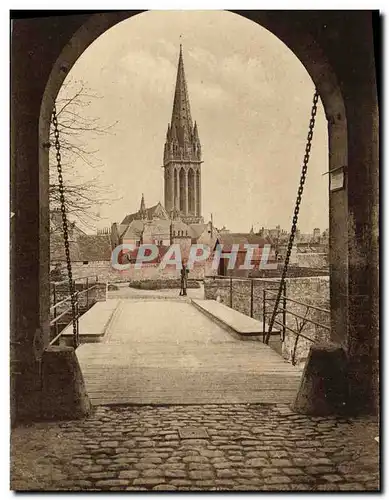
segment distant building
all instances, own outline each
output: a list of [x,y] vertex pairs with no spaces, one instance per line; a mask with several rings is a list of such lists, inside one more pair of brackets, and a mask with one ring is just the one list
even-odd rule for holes
[[[62,213],[60,209],[56,208],[50,212],[49,221],[50,219],[50,235],[56,234],[60,234],[63,239],[63,226]],[[86,233],[78,227],[77,227],[75,223],[69,220],[67,221],[68,229],[68,234],[69,240],[73,240],[80,236],[86,235]]]
[[321,232],[320,233],[320,228],[315,228],[313,231],[313,242],[320,242]]
[[[74,224],[72,227],[72,235],[69,239],[69,247],[72,266],[73,277],[76,279],[82,276],[94,277],[98,276],[101,279],[106,279],[107,272],[111,267],[111,260],[112,246],[110,234],[86,234],[82,231]],[[51,281],[57,281],[57,276],[62,273],[63,277],[67,278],[66,259],[63,235],[60,231],[50,234],[50,268],[52,272],[51,277]]]
[[[245,262],[248,250],[245,246],[249,244],[257,246],[252,253],[252,257],[250,258],[250,262],[254,267],[258,268],[262,258],[263,250],[265,245],[269,245],[269,255],[267,259],[267,263],[276,263],[276,257],[275,250],[272,241],[269,237],[264,238],[258,234],[248,233],[224,233],[220,232],[217,238],[215,246],[220,245],[222,249],[221,256],[218,269],[217,274],[221,276],[249,276],[252,272],[248,269],[239,269]],[[236,260],[232,269],[228,269],[230,260],[229,256],[234,248],[237,248],[237,255]]]
[[[76,278],[80,276],[95,276],[100,274],[99,268],[110,266],[112,247],[111,238],[110,234],[105,231],[99,234],[87,234],[77,226],[75,222],[68,221],[68,229],[69,249],[72,266],[73,277]],[[67,278],[66,257],[64,241],[61,210],[57,209],[50,214],[50,263],[51,281],[58,281],[61,276],[63,280]]]
[[[143,244],[154,244],[162,247],[166,247],[177,242],[183,249],[188,247],[193,243],[201,243],[213,247],[219,232],[213,227],[211,222],[205,223],[193,223],[189,224],[185,222],[176,214],[175,218],[171,219],[161,202],[147,209],[145,205],[144,196],[142,195],[139,211],[127,215],[120,224],[113,224],[111,234],[112,234],[113,248],[122,243],[132,244],[139,246]],[[187,251],[182,252],[186,255]]]

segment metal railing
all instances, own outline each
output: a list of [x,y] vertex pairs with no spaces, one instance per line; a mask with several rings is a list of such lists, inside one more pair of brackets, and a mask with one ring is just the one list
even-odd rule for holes
[[[222,302],[239,311],[251,317],[262,320],[263,342],[267,341],[266,336],[267,323],[274,309],[280,278],[271,279],[231,276],[209,275],[204,278],[211,280],[218,280],[217,288],[220,292]],[[287,292],[287,282],[285,282],[282,290],[280,303],[277,312],[274,323],[280,329],[280,343],[288,342],[287,333],[295,336],[291,356],[292,363],[296,364],[297,351],[303,348],[299,343],[301,339],[310,343],[316,343],[321,340],[316,335],[314,339],[305,333],[309,326],[320,329],[327,333],[330,333],[330,310],[305,302],[288,297]],[[328,316],[328,322],[323,323],[315,318],[310,317],[315,312]],[[234,282],[248,282],[246,290],[234,290]],[[295,322],[295,328],[293,323],[292,317]]]
[[273,284],[276,290],[278,287],[279,278],[271,279],[260,278],[246,277],[232,276],[216,275],[210,275],[205,277],[205,279],[220,279],[224,280],[227,284],[221,286],[220,283],[218,287],[221,288],[229,289],[228,299],[228,303],[229,307],[234,308],[234,297],[247,297],[247,293],[236,290],[233,289],[233,282],[245,282],[249,283],[250,289],[249,294],[250,298],[249,313],[250,317],[254,318],[255,308],[255,283],[261,284],[266,283]]
[[[312,338],[301,332],[309,325],[321,328],[327,332],[331,331],[329,324],[324,324],[310,318],[308,316],[311,311],[316,311],[330,316],[330,310],[307,303],[292,299],[286,296],[285,289],[281,295],[282,305],[278,307],[277,314],[274,323],[282,328],[282,340],[284,343],[286,330],[296,336],[293,347],[291,363],[294,365],[296,364],[296,354],[299,340],[302,338],[312,343],[316,343],[320,341],[316,338]],[[266,317],[272,314],[274,307],[274,304],[269,312],[266,309],[266,305],[270,302],[275,302],[277,293],[275,290],[263,289],[263,320],[265,325]],[[287,307],[287,303],[297,304],[297,306],[305,308],[304,314],[300,314]],[[296,330],[287,325],[287,313],[294,317],[296,324]],[[282,313],[282,323],[277,318]]]
[[[50,308],[51,321],[50,322],[50,329],[54,328],[54,336],[48,345],[54,345],[60,339],[63,330],[69,322],[62,323],[63,328],[60,329],[60,320],[67,317],[72,312],[71,299],[71,294],[67,295],[57,302],[59,287],[68,284],[68,280],[64,280],[59,282],[51,282],[52,292],[51,296],[53,305]],[[83,309],[88,310],[91,301],[90,292],[98,286],[98,276],[74,278],[73,287],[75,291],[75,308],[76,334],[73,343],[75,349],[79,343],[79,317],[84,313]],[[86,294],[85,304],[82,308],[80,305],[80,297]],[[95,278],[95,283],[90,286],[90,280]],[[76,289],[81,285],[81,290]],[[70,321],[74,321],[72,317]],[[75,283],[81,281],[81,283]]]

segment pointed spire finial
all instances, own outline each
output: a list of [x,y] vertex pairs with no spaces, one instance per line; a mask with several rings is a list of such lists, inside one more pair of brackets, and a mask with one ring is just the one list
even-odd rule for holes
[[199,142],[199,138],[198,131],[197,123],[196,120],[194,125],[193,132],[193,137],[196,142]]
[[172,116],[171,123],[171,128],[175,125],[178,140],[181,146],[183,146],[185,142],[190,142],[192,135],[193,126],[190,108],[189,99],[184,67],[182,48],[182,44],[180,42],[180,48],[177,71],[175,92],[174,95]]
[[144,193],[142,193],[142,195],[139,212],[141,219],[145,219],[147,215],[145,204],[144,195]]

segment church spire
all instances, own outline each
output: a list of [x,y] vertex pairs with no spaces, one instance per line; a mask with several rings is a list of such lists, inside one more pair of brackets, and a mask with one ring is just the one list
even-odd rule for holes
[[147,214],[144,197],[144,195],[142,192],[142,196],[140,205],[139,214],[141,219],[145,219],[147,218]]
[[184,68],[182,46],[180,43],[180,51],[179,56],[175,90],[173,107],[171,123],[172,127],[175,126],[178,140],[182,147],[186,141],[191,143],[193,126],[192,120],[187,86]]
[[202,158],[201,145],[198,132],[197,124],[193,125],[184,66],[182,45],[180,45],[171,121],[168,127],[164,149],[163,162],[165,181],[164,193],[166,210],[175,218],[180,217],[183,221],[195,223],[204,223],[201,214],[201,170]]

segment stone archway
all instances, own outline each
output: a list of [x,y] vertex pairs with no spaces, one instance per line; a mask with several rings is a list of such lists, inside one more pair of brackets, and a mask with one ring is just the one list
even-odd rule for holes
[[[336,74],[321,46],[309,31],[300,29],[296,31],[291,12],[286,16],[273,11],[233,12],[253,21],[278,37],[298,58],[304,66],[312,79],[319,93],[328,123],[329,157],[329,171],[348,163],[348,150],[347,119],[344,101]],[[49,127],[52,107],[63,81],[73,65],[90,44],[111,27],[124,20],[141,12],[110,12],[101,14],[93,14],[87,17],[84,22],[72,35],[68,43],[64,45],[53,66],[45,88],[40,115],[40,144],[48,141]],[[330,212],[329,228],[330,232],[331,291],[332,333],[334,340],[346,346],[346,336],[347,322],[348,281],[347,262],[342,256],[347,255],[347,239],[343,237],[347,232],[347,184],[344,190],[329,196]],[[190,204],[186,197],[186,179],[182,168],[178,176],[179,207],[184,213]],[[39,163],[43,178],[48,166],[47,152],[41,150]],[[197,178],[197,192],[200,192],[200,177]],[[301,18],[295,15],[301,23],[304,13]],[[197,206],[198,214],[201,207]]]
[[[333,338],[346,349],[350,360],[350,391],[356,402],[356,407],[370,407],[376,389],[378,337],[378,114],[371,20],[371,12],[272,11],[241,11],[235,13],[253,21],[270,31],[288,46],[306,68],[319,92],[328,122],[330,170],[345,167],[344,188],[330,193],[330,249],[332,324]],[[39,404],[39,372],[35,355],[47,342],[47,323],[49,315],[49,299],[47,291],[49,255],[48,206],[48,140],[51,113],[56,96],[67,74],[80,55],[97,37],[119,22],[140,13],[132,11],[77,15],[20,21],[14,23],[12,48],[11,169],[12,181],[11,198],[12,210],[15,214],[11,229],[13,251],[29,257],[28,261],[11,255],[12,305],[12,340],[17,361],[23,365],[16,392],[18,414],[35,413]],[[354,50],[350,55],[350,43]]]

